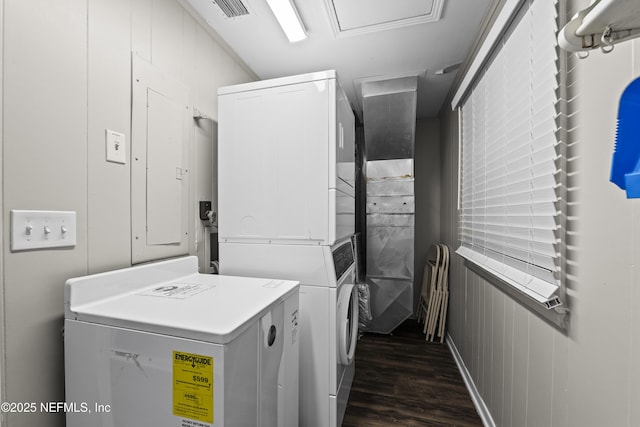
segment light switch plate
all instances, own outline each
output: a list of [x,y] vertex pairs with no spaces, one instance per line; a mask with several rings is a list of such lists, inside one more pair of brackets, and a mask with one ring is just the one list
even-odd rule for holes
[[42,211],[20,210],[11,210],[11,250],[16,251],[60,247],[76,246],[76,211]]
[[126,139],[125,134],[120,133],[107,129],[105,131],[106,153],[106,160],[110,162],[122,164],[126,164]]

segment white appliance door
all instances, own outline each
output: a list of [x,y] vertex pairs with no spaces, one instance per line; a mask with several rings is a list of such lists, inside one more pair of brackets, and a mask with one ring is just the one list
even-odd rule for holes
[[328,113],[329,83],[325,81],[314,81],[266,88],[247,92],[219,96],[219,178],[225,183],[219,187],[219,239],[236,241],[283,242],[316,241],[326,244],[330,242],[327,169],[329,161],[329,150],[326,145],[329,140]]
[[283,399],[284,390],[278,386],[278,379],[284,344],[284,302],[281,302],[269,312],[260,319],[260,356],[259,360],[260,366],[259,419],[259,427],[278,427],[278,401]]
[[340,288],[337,304],[337,317],[338,360],[341,365],[350,365],[353,361],[355,354],[358,332],[358,312],[359,308],[358,303],[357,288],[352,284],[343,284]]

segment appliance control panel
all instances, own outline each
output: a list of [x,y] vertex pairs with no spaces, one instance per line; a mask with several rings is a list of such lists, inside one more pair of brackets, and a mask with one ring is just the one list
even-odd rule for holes
[[337,280],[338,278],[339,280],[342,276],[349,268],[354,262],[354,258],[353,249],[351,241],[347,241],[334,249],[332,255],[333,255],[334,265]]

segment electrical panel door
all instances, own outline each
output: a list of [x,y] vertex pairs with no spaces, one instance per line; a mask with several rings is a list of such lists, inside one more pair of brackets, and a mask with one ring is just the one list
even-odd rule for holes
[[132,264],[188,253],[187,233],[188,227],[188,180],[189,140],[188,127],[190,119],[188,103],[189,91],[186,86],[166,76],[153,65],[134,55],[133,62],[132,141],[132,180],[131,184],[132,232]]

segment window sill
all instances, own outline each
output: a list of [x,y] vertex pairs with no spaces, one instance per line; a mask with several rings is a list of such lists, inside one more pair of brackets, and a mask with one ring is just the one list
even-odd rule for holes
[[568,333],[569,323],[569,309],[564,305],[558,306],[554,308],[548,309],[539,302],[518,290],[508,283],[484,268],[463,257],[465,266],[491,284],[513,299],[528,310],[558,330],[564,333]]

